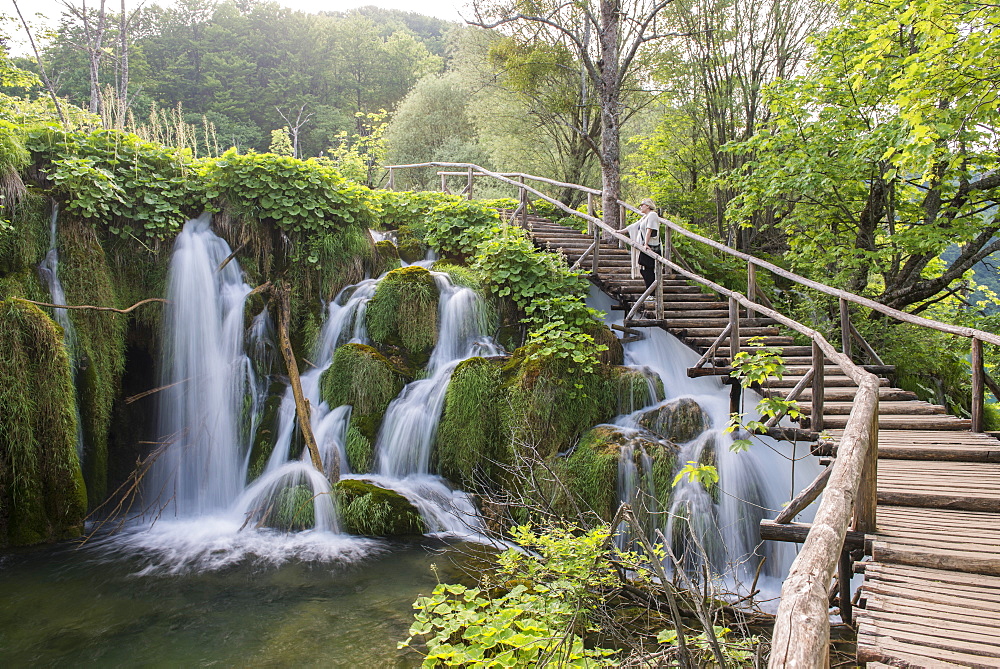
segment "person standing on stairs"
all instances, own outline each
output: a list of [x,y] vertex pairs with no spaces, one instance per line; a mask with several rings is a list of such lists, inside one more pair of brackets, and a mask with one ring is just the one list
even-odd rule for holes
[[[638,238],[643,250],[658,254],[660,253],[660,221],[654,202],[651,198],[646,198],[639,204],[639,209],[643,216],[638,225]],[[640,252],[638,259],[640,273],[648,290],[655,280],[655,260],[645,252]]]

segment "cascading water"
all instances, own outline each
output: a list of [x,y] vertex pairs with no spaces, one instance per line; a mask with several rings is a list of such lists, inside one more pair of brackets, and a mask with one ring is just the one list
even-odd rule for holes
[[[160,377],[159,424],[160,443],[143,482],[144,506],[153,526],[136,527],[109,542],[110,551],[144,552],[152,557],[147,571],[176,571],[219,568],[250,557],[279,563],[294,555],[305,559],[351,560],[373,551],[374,542],[337,535],[337,520],[329,480],[304,461],[288,461],[287,450],[254,481],[246,486],[250,440],[267,391],[264,376],[268,357],[274,356],[267,313],[256,315],[248,330],[244,325],[245,300],[252,289],[242,280],[242,270],[234,259],[223,265],[232,252],[227,243],[211,231],[211,217],[206,214],[187,223],[177,239],[170,264]],[[291,525],[312,528],[309,532],[285,533],[267,528],[282,513]],[[304,385],[316,378],[308,375],[303,376]],[[302,520],[303,509],[309,509],[309,518]]]
[[[53,203],[50,218],[50,242],[48,250],[38,269],[40,277],[49,289],[52,304],[67,304],[65,293],[58,274],[59,258],[57,246],[57,224],[59,208],[57,203]],[[72,366],[76,369],[76,333],[66,309],[54,308],[53,317],[63,330],[63,341]],[[84,454],[84,448],[82,422],[78,403],[76,408],[77,424],[76,447],[78,457],[82,462]]]
[[[722,576],[735,593],[746,589],[753,579],[758,565],[763,557],[758,585],[765,597],[778,594],[781,581],[795,555],[794,546],[759,540],[759,520],[774,516],[788,498],[789,489],[800,490],[819,473],[819,465],[811,455],[797,461],[792,445],[765,438],[757,439],[749,451],[734,454],[729,447],[733,438],[723,430],[729,421],[729,389],[716,377],[689,378],[685,371],[696,363],[699,356],[673,336],[658,328],[647,328],[643,339],[625,345],[625,364],[653,372],[663,383],[665,398],[660,402],[614,421],[624,430],[642,430],[637,419],[650,410],[684,397],[696,401],[708,418],[709,429],[690,441],[680,445],[676,458],[678,468],[689,462],[714,464],[721,479],[714,490],[684,476],[669,494],[669,502],[659,522],[653,521],[651,527],[661,529],[681,563],[694,571],[705,558],[717,575]],[[652,477],[643,474],[630,447],[621,451],[618,497],[623,501],[664,499],[667,491],[651,489]],[[754,393],[746,392],[744,402],[748,419],[756,419]],[[591,306],[613,314],[607,303],[592,295]],[[629,537],[620,537],[620,543],[628,544]]]

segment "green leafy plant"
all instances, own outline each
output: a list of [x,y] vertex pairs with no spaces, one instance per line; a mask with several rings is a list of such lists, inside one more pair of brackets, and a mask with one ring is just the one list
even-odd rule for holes
[[518,667],[535,666],[551,662],[563,666],[604,666],[614,664],[615,650],[586,646],[582,633],[598,629],[586,616],[600,601],[599,592],[617,582],[614,569],[605,556],[610,530],[604,527],[581,533],[573,528],[558,528],[537,534],[528,525],[512,529],[512,540],[527,550],[510,549],[499,555],[496,573],[487,573],[481,586],[472,588],[457,584],[438,584],[431,596],[419,598],[413,605],[417,613],[408,639],[399,644],[399,648],[410,647],[415,637],[422,637],[426,648],[424,667],[447,666]]

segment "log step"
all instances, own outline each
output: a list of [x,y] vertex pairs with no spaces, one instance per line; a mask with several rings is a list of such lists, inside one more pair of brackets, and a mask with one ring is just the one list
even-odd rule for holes
[[[879,403],[879,415],[938,415],[947,414],[944,407],[917,400],[911,401],[887,401]],[[842,402],[825,402],[823,408],[824,416],[835,416],[848,415],[853,407],[854,403]],[[799,403],[801,412],[807,415],[811,412],[812,405],[808,402]]]
[[[948,415],[931,416],[927,415],[879,415],[879,429],[884,430],[927,430],[944,431],[967,430],[971,428],[971,420]],[[829,416],[824,414],[823,425],[824,429],[842,429],[846,427],[848,416],[839,415]],[[803,427],[809,427],[811,422],[808,416],[803,416],[801,423]],[[1000,479],[996,482],[1000,485]]]

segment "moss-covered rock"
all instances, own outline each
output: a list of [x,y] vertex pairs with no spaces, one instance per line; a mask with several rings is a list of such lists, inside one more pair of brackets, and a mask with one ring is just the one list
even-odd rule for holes
[[404,225],[399,227],[397,234],[397,242],[396,244],[400,260],[407,264],[417,262],[425,257],[427,249],[419,238],[409,226]]
[[284,395],[285,383],[275,382],[270,385],[267,398],[264,403],[262,413],[259,418],[252,442],[247,476],[248,482],[257,478],[263,471],[265,466],[273,451],[277,439],[280,419],[279,412]]
[[618,366],[624,364],[624,354],[623,347],[620,340],[606,324],[595,322],[591,325],[583,330],[594,338],[595,345],[603,345],[608,348],[598,354],[598,359],[604,364]]
[[425,365],[437,339],[437,325],[438,291],[433,278],[426,268],[415,266],[408,266],[389,272],[380,283],[366,310],[366,323],[370,338],[382,348],[394,355],[398,353],[409,368],[418,369]]
[[396,246],[392,241],[387,240],[383,240],[375,243],[376,256],[374,260],[372,275],[379,276],[387,271],[401,267],[399,252]]
[[650,384],[642,373],[627,368],[599,365],[590,373],[568,373],[565,362],[559,359],[540,360],[528,357],[523,347],[514,352],[504,369],[504,383],[511,397],[511,430],[514,442],[527,445],[536,451],[538,457],[547,458],[572,446],[584,432],[594,425],[606,422],[621,413],[628,413],[650,403]]
[[511,462],[510,435],[508,430],[509,396],[501,381],[502,359],[488,359],[473,357],[459,364],[454,371],[447,390],[444,408],[437,435],[436,452],[439,473],[466,488],[495,487],[506,479],[507,468]]
[[321,377],[321,397],[331,407],[349,405],[353,407],[347,438],[347,454],[349,467],[356,472],[370,472],[374,459],[373,446],[386,409],[391,401],[398,395],[407,381],[405,374],[376,349],[370,346],[350,342],[336,349],[332,364]]
[[269,505],[265,515],[259,523],[265,526],[287,531],[299,531],[312,528],[315,523],[315,516],[314,493],[308,485],[297,485],[281,488]]
[[426,531],[426,527],[418,511],[405,497],[394,491],[382,488],[368,481],[355,479],[342,479],[336,485],[334,489],[338,499],[342,524],[342,529],[352,534],[371,536],[398,536],[422,534]]
[[[73,354],[77,372],[76,377],[84,448],[83,467],[90,507],[97,507],[107,496],[108,453],[108,437],[113,403],[118,392],[125,363],[125,339],[128,317],[122,314],[88,310],[70,310],[69,315],[75,331],[76,346]],[[60,258],[60,273],[68,304],[119,306],[109,266],[103,249],[92,226],[65,216],[59,224]]]
[[[652,434],[610,425],[598,425],[587,432],[568,456],[556,456],[535,479],[547,482],[539,488],[547,496],[543,503],[559,514],[573,518],[582,513],[593,513],[606,522],[611,520],[619,504],[619,468],[623,453],[630,453],[636,468],[644,479],[650,474],[652,479],[643,483],[647,493],[655,494],[657,505],[662,508],[669,503],[672,477],[676,466],[678,447],[672,443],[658,439]],[[652,471],[645,472],[648,465]]]
[[664,403],[639,417],[639,424],[663,438],[676,443],[684,443],[692,440],[711,427],[710,418],[696,401],[690,398],[681,398]]
[[69,359],[63,346],[61,329],[38,307],[19,299],[0,300],[0,544],[28,545],[80,534],[87,505],[86,491],[76,450],[77,432],[76,406]]

